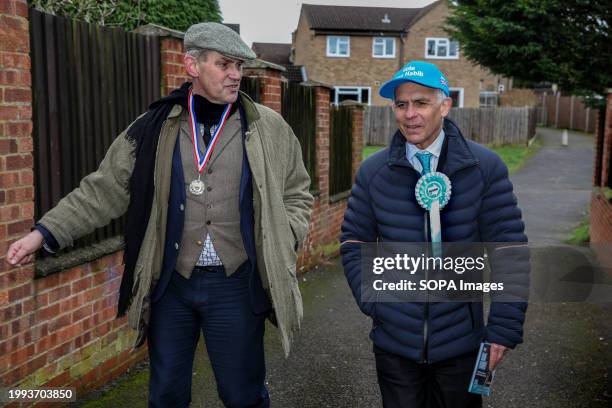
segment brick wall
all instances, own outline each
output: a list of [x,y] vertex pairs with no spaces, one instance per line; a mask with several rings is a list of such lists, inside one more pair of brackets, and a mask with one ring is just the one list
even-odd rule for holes
[[595,158],[595,169],[598,174],[594,174],[594,183],[595,187],[592,197],[590,213],[590,239],[592,248],[596,252],[601,263],[612,271],[612,202],[606,198],[605,192],[612,184],[611,175],[609,171],[612,158],[612,92],[607,94],[607,101],[605,115],[600,115],[599,120],[605,121],[603,127],[597,126],[598,129],[603,129],[603,132],[597,130],[595,143],[596,147]]
[[45,276],[39,276],[41,271],[32,264],[21,267],[9,266],[4,257],[10,244],[30,231],[34,221],[34,199],[32,117],[32,100],[28,11],[26,0],[5,0],[0,2],[0,84],[0,258],[0,366],[0,387],[75,387],[79,395],[116,377],[146,355],[146,347],[135,353],[130,352],[134,337],[133,331],[127,328],[125,318],[115,320],[117,296],[122,270],[122,252],[117,252],[88,263]]
[[[28,12],[26,1],[6,1],[0,3],[0,36],[4,39],[0,43],[0,253],[3,257],[10,243],[27,231],[33,220],[33,188],[31,122],[32,111],[31,78],[30,72]],[[46,360],[35,358],[34,341],[31,333],[25,334],[34,322],[33,305],[30,299],[33,290],[32,279],[34,275],[33,265],[12,269],[3,258],[0,264],[0,386],[7,385],[6,376],[16,369],[31,373],[46,364]]]
[[612,160],[612,92],[607,95],[607,102],[604,116],[600,114],[598,120],[604,121],[603,126],[597,126],[597,130],[595,134],[595,161],[593,181],[595,188],[593,196],[591,212],[591,242],[612,242],[612,214],[610,202],[606,201],[602,191],[604,189],[612,184],[611,179],[612,175],[609,173],[610,165],[610,160]]

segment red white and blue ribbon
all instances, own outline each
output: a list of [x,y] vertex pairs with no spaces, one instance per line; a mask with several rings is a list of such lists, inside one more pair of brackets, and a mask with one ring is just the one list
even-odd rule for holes
[[201,173],[210,159],[212,155],[214,148],[227,121],[232,104],[228,104],[224,110],[219,123],[211,136],[211,140],[203,154],[200,153],[199,138],[198,139],[199,129],[195,115],[193,95],[192,89],[189,89],[188,104],[189,116],[193,142],[194,152],[194,156],[199,173]]

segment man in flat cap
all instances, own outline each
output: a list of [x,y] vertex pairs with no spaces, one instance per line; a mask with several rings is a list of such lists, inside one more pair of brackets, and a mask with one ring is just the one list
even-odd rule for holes
[[[511,302],[492,302],[487,324],[483,323],[483,302],[377,302],[361,293],[367,270],[362,271],[361,254],[365,244],[371,242],[417,243],[498,242],[505,244],[487,255],[491,270],[501,276],[507,273],[519,284],[515,289],[522,294],[529,275],[529,258],[523,224],[505,164],[495,153],[463,137],[458,127],[448,117],[452,103],[446,78],[434,64],[412,60],[380,88],[380,95],[391,100],[398,128],[387,147],[368,158],[358,170],[342,226],[341,251],[345,274],[361,311],[373,319],[371,334],[378,378],[384,406],[388,408],[413,407],[482,407],[481,395],[467,392],[480,344],[485,341],[491,344],[489,368],[494,369],[508,350],[521,343],[527,303],[523,301]],[[432,252],[439,246],[431,245]]]
[[289,352],[292,335],[298,329],[302,315],[302,304],[296,277],[296,249],[307,232],[313,198],[309,192],[310,180],[303,163],[299,142],[286,122],[275,111],[255,103],[239,90],[243,62],[256,56],[233,30],[218,23],[201,23],[190,27],[184,37],[184,66],[192,80],[153,104],[114,141],[97,171],[85,177],[78,187],[41,218],[30,234],[10,246],[6,258],[13,264],[28,263],[41,245],[52,252],[71,245],[74,240],[126,213],[124,267],[119,299],[118,317],[128,313],[128,322],[138,333],[135,349],[148,340],[150,362],[149,407],[186,407],[190,405],[193,360],[201,329],[216,379],[219,396],[226,407],[268,407],[269,399],[266,387],[263,341],[265,317],[270,317],[278,327],[285,353]]

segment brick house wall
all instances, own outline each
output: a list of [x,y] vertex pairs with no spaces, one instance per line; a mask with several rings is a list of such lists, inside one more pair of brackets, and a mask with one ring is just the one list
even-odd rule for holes
[[[305,14],[301,13],[292,46],[294,50],[294,65],[305,65],[308,78],[335,86],[358,86],[371,87],[371,105],[386,105],[390,103],[378,94],[381,85],[390,78],[405,63],[412,60],[424,60],[436,64],[448,78],[450,87],[463,88],[463,107],[479,107],[480,90],[497,91],[499,83],[504,84],[506,91],[509,87],[508,80],[492,74],[484,68],[471,63],[460,52],[457,60],[429,59],[425,58],[425,38],[430,37],[449,37],[442,29],[449,12],[447,2],[441,1],[410,27],[403,46],[400,46],[400,37],[396,38],[396,57],[392,59],[372,58],[372,36],[350,36],[350,58],[326,57],[327,35],[316,35],[310,28]],[[404,52],[400,59],[400,51],[403,47]]]
[[443,30],[449,11],[447,2],[440,2],[410,27],[405,48],[405,60],[423,60],[436,64],[447,78],[451,88],[463,88],[464,107],[479,107],[479,101],[480,91],[497,91],[499,83],[504,83],[505,89],[509,89],[507,81],[500,76],[491,74],[486,68],[470,63],[460,50],[458,59],[429,59],[425,57],[427,37],[441,37],[448,38],[448,34]]
[[314,31],[309,28],[306,16],[302,12],[300,16],[295,37],[295,65],[304,65],[309,79],[336,86],[356,86],[371,87],[371,104],[376,105],[385,105],[389,102],[377,94],[381,84],[388,79],[400,68],[399,58],[400,38],[396,37],[396,58],[372,58],[372,48],[373,36],[350,36],[350,57],[327,57],[327,35],[314,35]]

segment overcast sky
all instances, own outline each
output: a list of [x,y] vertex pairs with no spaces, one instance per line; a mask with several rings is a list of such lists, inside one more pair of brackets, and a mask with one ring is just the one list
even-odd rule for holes
[[249,46],[254,42],[290,43],[292,31],[296,30],[302,3],[311,4],[390,7],[415,8],[422,7],[433,2],[433,0],[378,0],[374,1],[362,0],[308,0],[304,2],[293,0],[218,0],[221,10],[224,23],[239,23],[242,37]]

